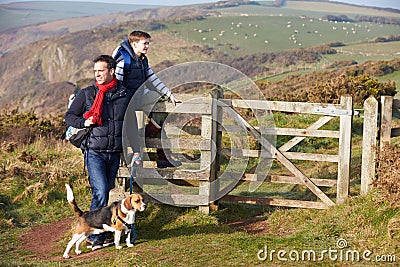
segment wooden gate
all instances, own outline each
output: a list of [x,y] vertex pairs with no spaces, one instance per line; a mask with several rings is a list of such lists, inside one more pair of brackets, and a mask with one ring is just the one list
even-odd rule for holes
[[[165,128],[169,138],[168,144],[161,144],[172,149],[183,162],[183,166],[176,169],[156,169],[154,163],[151,159],[151,151],[161,146],[160,140],[146,140],[146,151],[142,166],[137,169],[135,181],[150,199],[169,204],[189,206],[199,206],[201,211],[208,212],[215,200],[264,204],[282,206],[323,209],[338,203],[344,202],[349,195],[349,186],[353,106],[351,97],[342,97],[339,104],[302,103],[298,102],[266,101],[231,99],[224,99],[220,93],[215,93],[210,97],[202,97],[186,95],[178,96],[185,101],[176,107],[169,103],[164,102],[157,105],[154,112],[164,112],[180,114],[182,116],[194,116],[187,125],[178,127],[166,123]],[[217,183],[221,175],[231,175],[221,170],[222,158],[228,157],[234,148],[224,146],[221,139],[227,131],[235,131],[235,127],[221,127],[223,118],[226,111],[237,122],[266,149],[273,155],[273,159],[280,162],[292,175],[288,176],[276,175],[269,175],[260,179],[267,183],[297,184],[306,186],[317,197],[317,201],[310,201],[276,198],[265,198],[246,196],[236,196],[228,194],[232,189],[225,189]],[[291,140],[280,147],[276,147],[261,135],[260,129],[261,125],[255,127],[233,110],[242,109],[268,110],[274,112],[309,114],[319,115],[319,119],[304,129],[286,128],[273,128],[277,136],[281,135],[294,136]],[[292,152],[289,150],[307,137],[325,138],[323,137],[335,138],[339,140],[336,154],[320,154]],[[292,161],[323,161],[337,163],[337,179],[319,179],[306,176]],[[117,186],[114,191],[125,192],[128,186],[127,180],[132,174],[127,167],[121,166]],[[340,117],[340,130],[321,130],[320,128],[335,117]],[[257,174],[241,173],[240,181],[249,181],[260,180]],[[240,152],[250,157],[261,157],[261,151],[253,150],[244,150]],[[330,197],[320,188],[336,187],[336,197]],[[181,155],[184,150],[196,150],[198,154],[191,157]],[[165,190],[165,186],[172,184],[174,188]]]
[[[237,108],[267,109],[277,112],[308,114],[315,114],[322,115],[318,120],[305,129],[283,128],[275,128],[276,134],[294,136],[290,141],[278,148],[272,147],[274,158],[289,170],[293,176],[268,176],[266,181],[274,183],[278,183],[299,184],[304,185],[314,193],[320,201],[309,201],[293,200],[278,198],[261,198],[226,195],[223,200],[293,207],[313,208],[322,209],[334,205],[334,201],[329,198],[319,187],[337,187],[336,202],[341,203],[348,197],[349,189],[350,162],[351,150],[351,136],[353,109],[351,97],[341,97],[341,104],[298,103],[294,102],[268,101],[238,100],[222,100],[227,106]],[[312,137],[330,137],[339,139],[338,155],[289,152],[290,149],[309,136]],[[325,179],[315,179],[308,177],[290,160],[303,160],[336,162],[338,165],[338,173],[337,180]],[[267,146],[271,150],[271,145],[263,138],[258,130],[240,117],[246,128],[263,146]],[[324,125],[336,116],[340,116],[340,131],[322,130],[318,130]],[[254,174],[244,174],[243,180],[254,180]]]

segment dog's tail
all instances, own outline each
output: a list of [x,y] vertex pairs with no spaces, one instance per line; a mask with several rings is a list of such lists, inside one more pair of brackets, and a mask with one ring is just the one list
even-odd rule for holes
[[75,214],[75,215],[80,216],[83,214],[82,210],[79,208],[74,198],[73,192],[69,184],[65,184],[67,192],[67,200],[72,208]]

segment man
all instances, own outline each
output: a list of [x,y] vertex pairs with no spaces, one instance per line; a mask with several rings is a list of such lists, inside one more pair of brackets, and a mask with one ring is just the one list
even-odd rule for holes
[[[146,56],[148,52],[151,37],[148,33],[141,31],[134,31],[129,34],[128,39],[122,42],[113,52],[113,57],[117,60],[116,77],[118,80],[122,81],[124,86],[130,89],[135,94],[134,98],[140,99],[136,102],[141,106],[136,110],[143,110],[148,116],[150,120],[146,127],[145,131],[147,137],[161,137],[162,127],[167,114],[155,114],[151,113],[151,107],[157,102],[165,96],[175,105],[181,101],[175,98],[171,91],[166,87],[149,66],[148,60]],[[180,161],[174,160],[171,156],[171,150],[157,149],[157,168],[177,167],[181,165]],[[144,90],[138,90],[144,83],[146,85]]]
[[[77,128],[89,127],[92,129],[87,141],[83,142],[81,148],[83,149],[85,162],[88,171],[89,181],[92,191],[92,198],[90,208],[92,210],[108,205],[109,195],[110,190],[114,187],[116,175],[120,164],[120,155],[123,150],[122,141],[123,122],[126,110],[133,94],[131,90],[126,89],[115,77],[116,62],[110,55],[100,55],[94,61],[94,66],[95,84],[79,91],[65,115],[65,120],[67,124]],[[87,239],[92,242],[92,250],[97,249],[110,244],[105,242],[105,233],[91,236]],[[136,158],[140,153],[136,153]],[[134,120],[136,124],[136,116]]]

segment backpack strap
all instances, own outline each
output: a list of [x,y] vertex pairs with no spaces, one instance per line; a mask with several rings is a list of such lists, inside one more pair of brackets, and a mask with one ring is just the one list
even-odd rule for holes
[[118,62],[122,60],[124,60],[124,75],[126,75],[130,73],[131,59],[131,57],[129,53],[122,47],[120,47],[117,52],[115,56],[114,55],[114,59]]

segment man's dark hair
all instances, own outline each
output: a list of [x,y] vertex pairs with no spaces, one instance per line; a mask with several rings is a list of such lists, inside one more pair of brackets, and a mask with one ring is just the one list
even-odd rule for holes
[[109,70],[112,69],[116,69],[117,62],[116,62],[112,56],[108,55],[101,55],[97,57],[96,57],[93,62],[95,63],[100,62],[105,62],[107,63],[107,67]]

